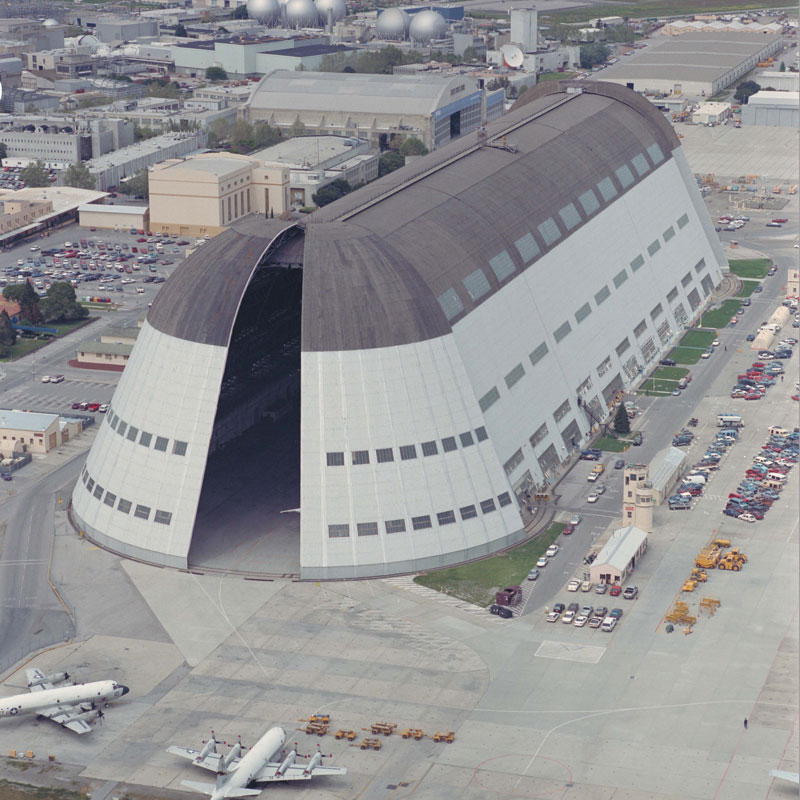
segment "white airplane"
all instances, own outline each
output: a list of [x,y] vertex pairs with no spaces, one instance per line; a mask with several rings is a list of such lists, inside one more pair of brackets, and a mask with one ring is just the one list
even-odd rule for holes
[[770,772],[770,776],[776,778],[795,784],[800,784],[800,773],[775,769],[771,769]]
[[127,687],[110,680],[79,684],[66,683],[70,676],[65,672],[46,675],[39,669],[28,669],[26,673],[30,693],[0,698],[0,718],[30,714],[34,714],[51,720],[79,734],[87,733],[92,730],[88,722],[102,717],[104,712],[98,707],[102,704],[108,707],[110,701],[130,692]]
[[279,727],[272,727],[243,756],[241,740],[236,743],[224,757],[216,751],[216,742],[213,730],[211,737],[200,751],[174,746],[168,747],[168,752],[191,760],[194,765],[218,773],[216,784],[182,780],[181,784],[199,793],[210,795],[213,800],[222,800],[226,798],[238,798],[261,794],[261,789],[247,788],[250,783],[265,783],[292,780],[308,780],[317,775],[343,775],[347,772],[346,768],[320,766],[323,754],[317,751],[306,764],[296,765],[297,752],[294,748],[280,761],[272,761],[281,749],[286,739],[285,731]]

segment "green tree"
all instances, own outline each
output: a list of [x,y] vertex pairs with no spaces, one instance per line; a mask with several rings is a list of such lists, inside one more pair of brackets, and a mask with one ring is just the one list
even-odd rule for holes
[[16,332],[6,311],[3,309],[0,313],[0,345],[7,347],[12,346],[16,341]]
[[301,136],[306,134],[306,127],[302,121],[300,120],[298,116],[289,129],[288,134],[290,138]]
[[178,23],[174,30],[174,35],[178,37],[187,37],[187,31],[185,27],[182,23]]
[[229,119],[220,117],[212,121],[209,126],[208,135],[208,146],[211,148],[218,148],[222,142],[227,141],[229,135],[231,131],[232,124]]
[[42,320],[42,316],[39,307],[39,297],[30,283],[27,281],[22,284],[16,284],[8,286],[3,289],[3,296],[7,299],[18,303],[20,307],[20,315],[21,319],[31,324],[39,324]]
[[225,69],[219,66],[209,66],[205,72],[205,76],[208,80],[215,81],[228,81],[228,75]]
[[518,90],[518,95],[516,96],[520,97],[527,91],[529,87],[525,84],[521,84]]
[[754,81],[748,80],[738,84],[734,95],[734,99],[741,104],[747,104],[749,97],[758,92],[762,87]]
[[350,192],[353,188],[345,179],[339,178],[320,188],[317,192],[312,195],[312,199],[315,204],[320,207],[336,200]]
[[252,130],[253,148],[260,148],[268,147],[277,143],[283,138],[280,129],[271,127],[267,122],[260,121],[252,124]]
[[418,156],[427,155],[429,151],[421,140],[415,137],[411,137],[406,139],[399,148],[399,153],[403,156]]
[[785,62],[781,61],[780,64],[779,68],[779,72],[784,72],[786,71],[786,67]]
[[606,61],[610,52],[609,48],[597,42],[580,46],[580,63],[582,68],[586,69],[590,69],[596,65]]
[[379,177],[388,174],[405,165],[405,157],[398,152],[390,149],[379,157]]
[[123,194],[146,198],[149,196],[149,189],[148,172],[146,168],[138,171],[133,176],[126,180],[121,182],[119,188],[119,192]]
[[233,13],[233,19],[247,19],[249,18],[247,10],[246,5],[243,4],[236,7]]
[[470,46],[464,49],[462,56],[462,60],[469,62],[479,61],[480,60],[477,49],[474,47]]
[[43,161],[37,160],[22,169],[19,174],[20,179],[29,187],[42,187],[49,186],[51,183],[48,170],[45,166]]
[[613,423],[614,431],[618,434],[626,434],[630,432],[630,422],[628,417],[627,410],[624,404],[620,404],[615,415]]
[[158,135],[156,131],[149,127],[141,127],[138,123],[134,123],[134,140],[137,142],[146,139],[152,138]]
[[169,80],[156,79],[149,82],[148,91],[148,96],[169,99],[178,99],[181,95],[181,91],[178,84]]
[[0,167],[2,167],[2,162],[7,156],[7,149],[5,143],[0,142]]
[[254,147],[253,126],[243,120],[236,120],[231,126],[228,138],[230,144],[230,148],[233,152],[243,154],[251,151]]
[[63,178],[64,185],[84,189],[94,189],[96,186],[96,179],[90,172],[87,166],[82,162],[72,164],[64,171]]
[[56,282],[51,285],[41,305],[41,313],[46,322],[68,322],[82,319],[88,317],[88,310],[77,302],[74,289],[69,283],[61,282]]

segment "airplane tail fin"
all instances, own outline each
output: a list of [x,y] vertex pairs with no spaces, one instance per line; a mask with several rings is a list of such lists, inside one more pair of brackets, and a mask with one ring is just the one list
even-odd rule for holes
[[195,792],[208,795],[210,796],[214,794],[217,788],[215,784],[183,780],[180,784]]

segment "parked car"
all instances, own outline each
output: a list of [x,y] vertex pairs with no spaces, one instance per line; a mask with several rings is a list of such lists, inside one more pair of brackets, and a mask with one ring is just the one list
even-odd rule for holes
[[635,599],[638,595],[638,586],[630,586],[626,587],[623,593],[623,599],[631,600]]
[[609,616],[604,619],[600,627],[603,632],[613,632],[619,619],[613,616]]
[[668,366],[672,367],[676,366],[676,361],[670,358],[664,358],[659,361],[659,364],[663,366]]
[[580,587],[582,592],[587,592],[591,591],[593,584],[591,581],[586,580],[581,583],[581,587]]
[[552,544],[548,547],[545,555],[548,557],[553,557],[558,553],[560,548],[557,544]]
[[612,585],[609,592],[610,596],[615,597],[620,595],[622,591],[622,587],[618,585]]
[[567,587],[567,591],[572,592],[577,592],[581,585],[581,581],[574,579],[568,582]]
[[581,515],[577,513],[572,515],[569,521],[569,525],[575,526],[579,525],[582,519]]
[[622,469],[625,467],[625,462],[623,459],[619,459],[615,461],[614,468],[615,469],[617,470]]
[[577,614],[573,611],[566,611],[561,620],[563,624],[572,624]]
[[614,608],[609,612],[609,616],[610,616],[618,620],[619,619],[623,616],[623,610],[620,608]]
[[539,568],[543,568],[547,566],[548,562],[548,560],[546,556],[541,556],[537,561],[536,566]]
[[594,588],[595,593],[600,595],[605,594],[608,590],[608,584],[604,583],[598,583]]
[[494,604],[490,606],[490,613],[507,619],[512,617],[513,613],[511,609],[505,606]]
[[575,526],[574,525],[566,524],[562,532],[563,535],[570,535],[574,532],[575,528]]

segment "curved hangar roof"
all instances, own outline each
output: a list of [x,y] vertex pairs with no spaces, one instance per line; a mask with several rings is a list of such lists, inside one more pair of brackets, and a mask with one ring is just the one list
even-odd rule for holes
[[188,340],[227,346],[239,304],[258,262],[267,254],[266,263],[303,263],[303,351],[332,351],[384,347],[425,340],[447,334],[453,324],[587,221],[669,158],[680,142],[660,113],[647,101],[626,88],[605,83],[558,82],[529,90],[507,115],[487,126],[485,138],[472,134],[329,205],[298,223],[249,218],[219,235],[185,261],[155,300],[147,319],[155,328]]

